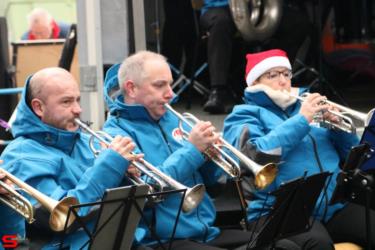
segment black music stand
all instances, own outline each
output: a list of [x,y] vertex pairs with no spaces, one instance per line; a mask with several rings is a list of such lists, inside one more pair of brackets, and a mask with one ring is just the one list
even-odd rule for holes
[[[85,232],[89,239],[79,248],[84,250],[87,246],[89,250],[110,249],[116,250],[121,249],[130,249],[133,243],[135,231],[140,220],[144,222],[150,232],[152,237],[156,240],[162,249],[165,249],[161,242],[160,238],[146,220],[143,211],[147,201],[153,200],[157,197],[164,197],[174,193],[181,193],[182,196],[179,208],[177,212],[173,229],[168,243],[169,245],[167,249],[171,249],[180,213],[185,195],[186,189],[157,192],[150,194],[148,193],[149,189],[149,185],[139,185],[135,186],[128,186],[110,189],[106,191],[102,201],[71,206],[68,212],[67,223],[70,216],[76,216],[76,223],[69,229],[65,223],[63,234],[69,233],[72,228],[82,228]],[[79,216],[77,210],[83,207],[90,207],[100,211],[96,220],[96,225],[92,231],[88,226],[88,222],[92,218],[87,219]],[[59,245],[61,250],[64,246],[64,234]]]
[[[136,186],[136,190],[134,190],[135,186],[129,187],[112,189],[107,191],[102,201],[121,201],[119,202],[111,202],[101,207],[99,218],[96,225],[95,234],[90,244],[89,249],[93,250],[110,249],[130,249],[133,241],[135,231],[140,218],[140,214],[137,210],[142,210],[145,203],[145,196],[150,188],[146,185]],[[129,198],[130,195],[139,196],[134,201],[133,199],[134,204],[129,204],[125,206],[122,206],[122,199]]]
[[348,201],[365,206],[366,232],[367,250],[371,250],[371,236],[370,209],[375,209],[375,194],[374,190],[375,186],[375,158],[373,153],[375,149],[375,118],[372,116],[368,126],[366,127],[361,139],[361,144],[352,148],[343,166],[342,172],[337,177],[337,185],[330,202],[332,204],[339,202],[343,203]]
[[310,229],[313,222],[310,218],[315,206],[317,200],[324,186],[327,179],[331,174],[327,172],[325,172],[306,177],[302,177],[281,185],[279,189],[270,194],[276,197],[270,213],[266,217],[264,222],[259,231],[255,234],[256,228],[248,244],[247,249],[252,249],[264,246],[267,246],[271,244],[271,248],[274,248],[276,241],[296,234],[304,232]]

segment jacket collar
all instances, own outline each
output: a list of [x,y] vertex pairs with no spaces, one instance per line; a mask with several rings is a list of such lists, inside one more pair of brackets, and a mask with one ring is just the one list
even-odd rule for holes
[[111,115],[118,116],[130,120],[146,120],[151,122],[155,122],[155,121],[150,115],[146,108],[142,105],[138,104],[128,104],[123,102],[123,95],[118,95],[114,101],[111,112]]
[[[298,107],[300,106],[300,102],[291,100],[290,102],[285,104],[286,108],[279,107],[282,105],[276,104],[276,102],[278,102],[273,99],[274,97],[271,98],[269,92],[267,95],[266,91],[267,92],[265,88],[260,87],[256,85],[252,86],[245,89],[244,94],[244,102],[247,104],[257,105],[271,110],[284,110],[288,113],[292,112],[294,110]],[[292,88],[292,91],[297,95],[307,91],[307,89],[303,88]]]

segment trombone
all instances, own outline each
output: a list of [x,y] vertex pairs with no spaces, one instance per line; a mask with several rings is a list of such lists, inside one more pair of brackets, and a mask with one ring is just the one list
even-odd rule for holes
[[[340,110],[339,111],[327,110],[326,111],[336,116],[340,119],[339,123],[334,123],[324,119],[322,115],[318,115],[314,117],[314,121],[329,129],[338,129],[348,133],[356,134],[357,128],[352,118],[362,123],[365,128],[368,125],[374,113],[375,109],[371,109],[368,113],[363,113],[336,103],[328,100],[326,100],[321,104],[328,104]],[[301,96],[295,95],[285,91],[282,91],[283,93],[295,98],[303,103],[309,94],[310,93],[305,93]]]
[[[154,180],[160,187],[162,191],[165,186],[171,187],[176,190],[181,189],[186,189],[184,200],[182,206],[182,212],[189,212],[193,209],[197,207],[202,200],[204,196],[205,192],[205,188],[203,184],[198,184],[193,187],[189,188],[173,179],[158,169],[154,166],[143,159],[139,159],[131,162],[137,169],[146,175]],[[93,130],[83,122],[80,119],[76,118],[75,121],[80,127],[88,132],[92,136],[90,139],[90,147],[95,155],[99,152],[93,148],[92,142],[94,137],[104,144],[108,146],[113,139],[114,138],[102,131],[97,132]],[[137,183],[143,182],[141,179],[136,180]],[[134,155],[134,151],[130,154]]]
[[[22,181],[4,169],[0,168],[0,172],[5,173],[5,178],[9,180],[14,184],[20,188],[39,202],[44,207],[50,212],[49,223],[50,228],[54,231],[58,232],[64,230],[66,224],[67,228],[73,223],[76,218],[72,213],[68,219],[68,212],[70,206],[79,204],[75,197],[66,197],[59,201],[54,200],[31,186]],[[29,224],[35,221],[33,207],[30,202],[11,187],[4,182],[0,181],[0,186],[6,190],[9,194],[0,194],[0,201],[7,205],[14,210],[24,217]],[[79,209],[74,209],[77,211]]]
[[[212,149],[220,154],[212,154],[210,148],[205,152],[206,156],[208,157],[221,168],[230,176],[233,178],[241,178],[241,171],[240,166],[235,159],[225,152],[226,151],[221,148],[225,148],[238,158],[239,161],[254,174],[255,178],[255,186],[259,189],[263,189],[273,182],[276,176],[277,172],[277,167],[275,163],[269,163],[263,166],[260,165],[253,161],[221,137],[219,139],[219,143],[212,144]],[[193,125],[199,121],[196,117],[189,113],[185,113],[181,114],[172,108],[169,104],[165,104],[165,107],[173,113],[179,120],[179,127],[185,139],[187,138],[188,134],[182,127],[182,121],[192,129]]]

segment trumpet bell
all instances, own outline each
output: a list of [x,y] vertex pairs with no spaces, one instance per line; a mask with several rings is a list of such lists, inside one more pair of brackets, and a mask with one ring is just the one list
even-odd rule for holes
[[186,191],[184,201],[182,207],[182,211],[185,213],[189,212],[198,206],[202,200],[204,196],[206,190],[204,185],[203,184],[199,184],[195,186],[191,188],[190,188]]
[[[69,208],[70,206],[79,205],[79,204],[78,200],[74,197],[67,197],[62,200],[57,203],[57,204],[51,212],[50,218],[49,221],[50,228],[54,231],[58,232],[63,230],[65,227],[65,222],[66,224],[66,228],[69,228],[75,220],[76,218],[74,214],[70,214],[68,222],[67,220],[67,216],[69,212]],[[76,207],[75,209],[76,213],[78,210]]]
[[255,176],[255,186],[260,189],[264,189],[265,188],[274,181],[278,172],[277,165],[273,163],[268,163],[270,164],[267,164],[260,169]]
[[[60,201],[57,201],[44,194],[38,190],[24,182],[5,170],[0,168],[0,172],[2,172],[12,183],[20,188],[40,203],[50,214],[49,221],[49,225],[52,230],[57,232],[64,230],[67,217],[70,206],[79,204],[76,198],[72,197],[66,197]],[[26,219],[31,220],[33,219],[33,208],[30,202],[26,200],[27,202],[25,209],[18,208],[17,205],[13,205],[5,201],[5,203],[9,205],[18,212],[22,214]],[[70,216],[67,225],[67,227],[71,225],[76,218],[74,216]],[[21,210],[26,210],[27,212],[25,213]],[[12,193],[16,191],[10,191]]]

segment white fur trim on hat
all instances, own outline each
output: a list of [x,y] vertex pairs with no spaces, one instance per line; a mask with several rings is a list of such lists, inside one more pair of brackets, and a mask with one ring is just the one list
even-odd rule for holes
[[291,65],[287,57],[283,56],[274,56],[263,60],[257,64],[251,69],[246,78],[246,83],[247,81],[248,86],[252,85],[257,78],[270,69],[276,67],[285,67],[291,70]]

